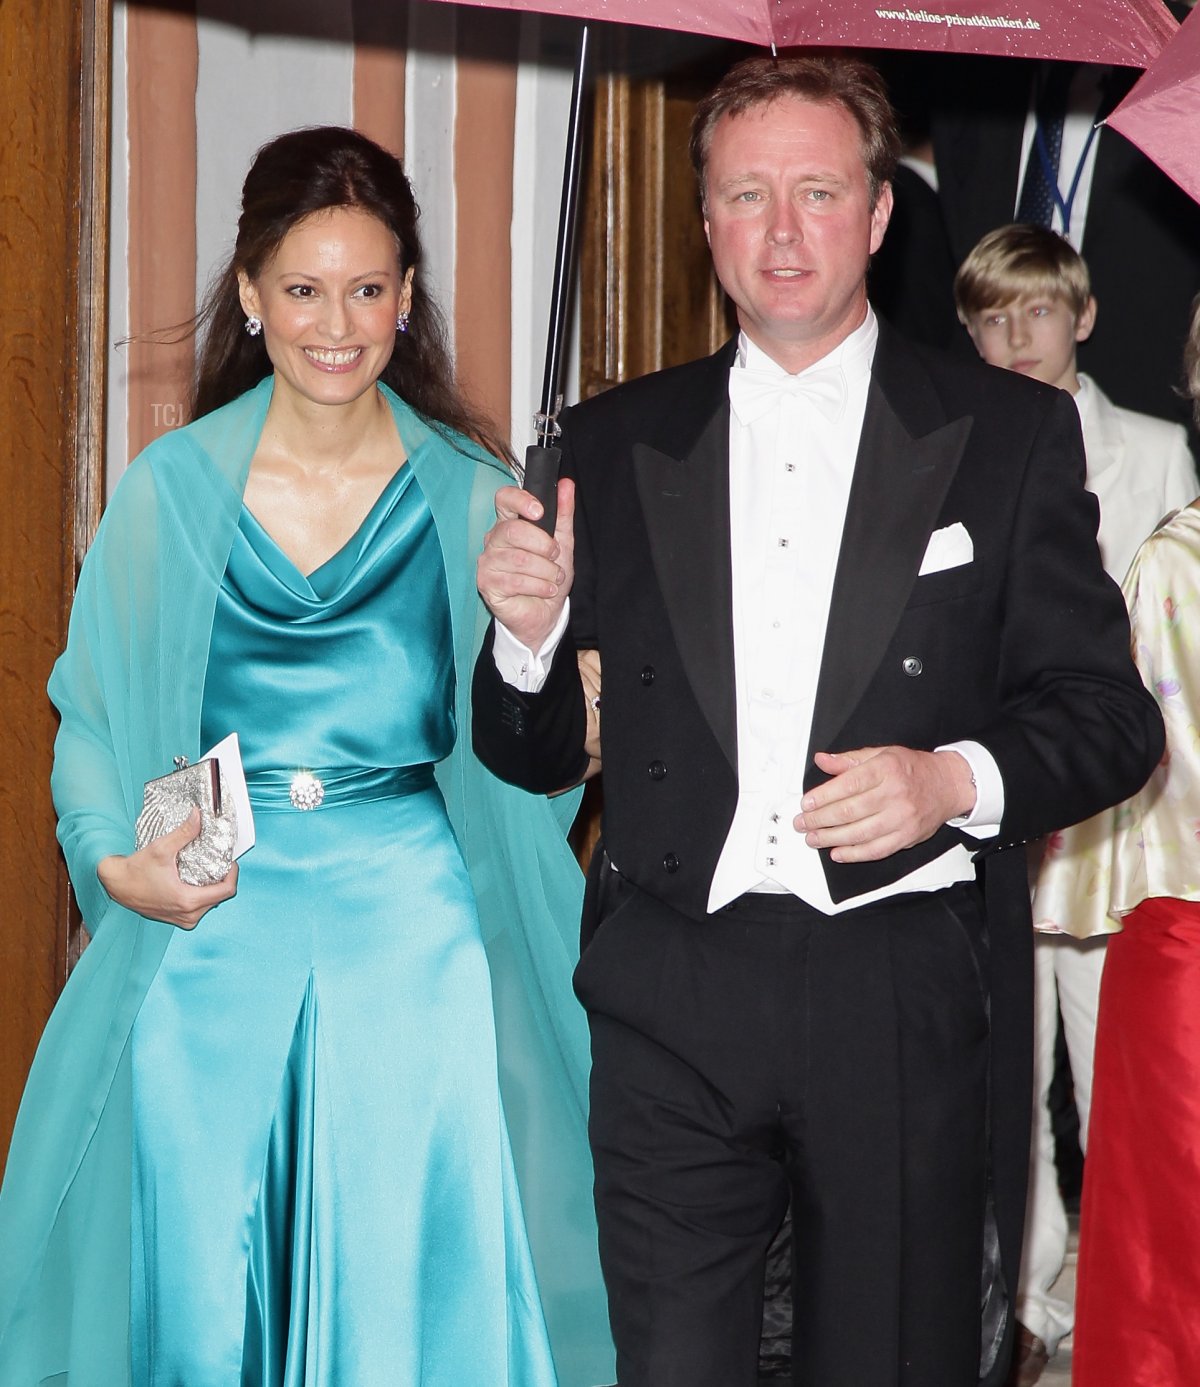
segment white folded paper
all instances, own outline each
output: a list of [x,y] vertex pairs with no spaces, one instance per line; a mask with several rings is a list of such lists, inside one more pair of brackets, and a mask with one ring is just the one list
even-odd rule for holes
[[237,832],[233,855],[236,860],[255,844],[255,828],[240,751],[238,734],[233,732],[219,742],[205,754],[203,759],[215,758],[218,762],[221,773],[222,793],[230,795],[236,810]]

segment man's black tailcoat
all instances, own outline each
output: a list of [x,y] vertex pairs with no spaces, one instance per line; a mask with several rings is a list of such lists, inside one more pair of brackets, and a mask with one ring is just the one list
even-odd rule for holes
[[[992,1183],[1006,1286],[1016,1288],[1028,1153],[1031,931],[1023,843],[1099,811],[1140,788],[1163,749],[1161,721],[1131,662],[1122,595],[1103,571],[1095,541],[1097,506],[1085,489],[1077,411],[1068,395],[1011,374],[916,348],[882,324],[836,574],[809,752],[894,744],[928,750],[957,739],[976,739],[993,754],[1002,775],[1006,806],[998,837],[982,843],[945,826],[926,842],[876,864],[823,864],[836,901],[891,882],[961,840],[980,852],[990,950],[991,1100]],[[728,466],[730,344],[715,356],[629,383],[570,411],[564,421],[564,468],[578,486],[576,569],[568,640],[541,694],[520,695],[501,683],[486,648],[476,673],[475,744],[497,774],[531,788],[552,792],[583,772],[583,702],[570,646],[601,652],[605,854],[623,879],[624,910],[656,899],[699,922],[737,800]],[[918,577],[931,532],[957,522],[967,528],[975,553],[971,563]],[[597,853],[583,937],[591,938],[609,898]],[[803,467],[804,439],[796,438],[796,462]]]

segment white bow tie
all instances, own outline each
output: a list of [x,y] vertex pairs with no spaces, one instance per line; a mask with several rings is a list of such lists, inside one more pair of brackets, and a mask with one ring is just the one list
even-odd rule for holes
[[729,399],[738,420],[744,425],[752,424],[789,398],[809,402],[831,422],[837,422],[844,408],[847,390],[845,374],[841,366],[829,366],[798,376],[791,376],[750,368],[732,368],[729,377]]

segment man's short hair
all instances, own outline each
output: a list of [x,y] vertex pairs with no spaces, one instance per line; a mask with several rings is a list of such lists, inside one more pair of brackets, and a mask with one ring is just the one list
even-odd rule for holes
[[768,105],[781,98],[792,96],[815,103],[840,105],[858,124],[872,210],[884,184],[892,180],[901,147],[896,120],[882,76],[868,63],[841,53],[782,58],[754,57],[737,62],[697,107],[691,127],[690,154],[699,184],[702,205],[707,209],[706,170],[714,129],[722,117],[739,115],[753,108]]
[[1063,300],[1077,318],[1083,312],[1091,296],[1090,275],[1085,261],[1063,237],[1045,227],[1015,222],[995,229],[984,235],[966,256],[955,277],[954,292],[959,318],[965,323],[975,315],[1022,298],[1043,296]]

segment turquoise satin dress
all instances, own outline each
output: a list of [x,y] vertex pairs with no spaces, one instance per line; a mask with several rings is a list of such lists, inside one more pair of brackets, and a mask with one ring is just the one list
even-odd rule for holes
[[[203,744],[238,731],[255,814],[257,844],[241,861],[237,895],[171,938],[131,1034],[134,1130],[131,1328],[134,1384],[150,1387],[554,1387],[555,1379],[499,1098],[490,977],[468,876],[431,769],[454,745],[454,680],[447,585],[434,521],[409,465],[395,475],[350,543],[306,578],[243,507],[217,604],[203,705]],[[324,802],[309,812],[294,808],[287,793],[296,769],[310,769],[324,785]]]

